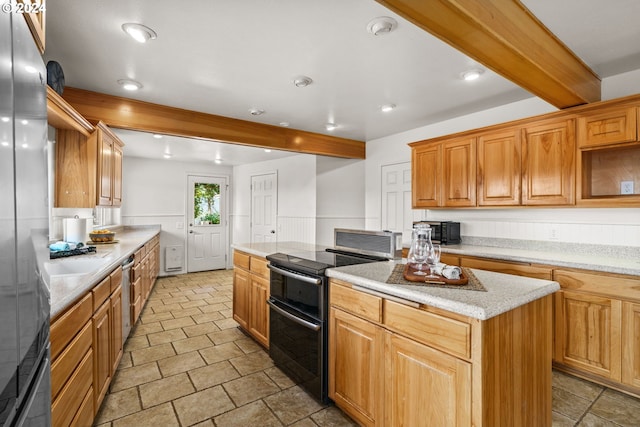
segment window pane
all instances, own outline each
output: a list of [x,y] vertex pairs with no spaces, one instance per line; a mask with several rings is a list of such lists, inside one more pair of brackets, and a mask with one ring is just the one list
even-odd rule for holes
[[220,224],[220,188],[219,184],[205,183],[194,183],[194,215],[196,223],[205,224]]

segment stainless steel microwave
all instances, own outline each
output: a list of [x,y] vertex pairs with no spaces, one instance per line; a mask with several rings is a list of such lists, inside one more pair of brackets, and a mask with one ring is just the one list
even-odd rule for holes
[[443,245],[459,244],[461,243],[460,228],[460,222],[444,221],[415,221],[413,225],[420,223],[429,225],[432,229],[431,238],[434,243],[439,243]]

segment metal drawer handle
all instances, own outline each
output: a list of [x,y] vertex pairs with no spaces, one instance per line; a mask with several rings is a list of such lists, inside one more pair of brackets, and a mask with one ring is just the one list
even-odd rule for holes
[[297,317],[290,313],[284,310],[277,306],[269,300],[267,300],[267,304],[274,310],[279,314],[296,323],[308,329],[315,331],[320,331],[321,326]]
[[289,271],[281,269],[270,264],[268,264],[267,267],[276,273],[298,280],[308,283],[319,285],[322,283],[321,279],[318,279],[302,275],[298,275]]

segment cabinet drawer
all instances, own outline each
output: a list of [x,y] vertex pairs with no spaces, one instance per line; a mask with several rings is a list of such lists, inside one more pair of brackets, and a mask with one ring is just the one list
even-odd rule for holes
[[135,265],[139,264],[142,260],[146,254],[144,245],[143,247],[134,252],[134,261]]
[[479,269],[508,274],[547,280],[551,280],[552,276],[552,268],[550,267],[536,266],[525,263],[519,263],[504,261],[496,261],[483,259],[460,257],[460,266],[465,267]]
[[51,410],[52,422],[52,427],[64,426],[68,426],[76,415],[83,402],[88,390],[92,387],[93,373],[93,352],[89,351],[82,360],[80,365],[60,393],[57,399],[53,401]]
[[82,299],[52,323],[50,331],[50,344],[51,360],[55,361],[56,358],[81,329],[90,319],[93,313],[92,306],[92,293],[87,293]]
[[130,275],[130,282],[134,282],[138,280],[142,277],[143,271],[143,266],[142,264],[138,264],[131,268]]
[[93,395],[93,388],[91,387],[88,391],[76,415],[72,421],[70,427],[82,427],[89,426],[93,425],[94,418]]
[[615,275],[611,273],[587,272],[555,269],[553,273],[553,280],[558,282],[563,290],[568,290],[586,292],[599,295],[640,302],[640,278],[633,276],[627,276]]
[[441,254],[440,262],[446,264],[455,266],[459,266],[460,264],[460,258],[456,255],[444,253]]
[[111,292],[110,283],[110,279],[108,276],[99,283],[99,284],[94,287],[92,291],[93,299],[93,311],[96,311],[108,298]]
[[87,322],[85,326],[77,336],[65,349],[62,353],[51,366],[51,396],[53,401],[87,352],[91,349],[92,341],[92,335],[91,322]]
[[469,324],[430,312],[406,306],[389,300],[384,300],[384,324],[390,329],[400,333],[432,347],[440,349],[454,355],[468,359],[471,355],[471,328]]
[[252,256],[250,259],[250,268],[251,272],[262,277],[266,279],[270,279],[270,272],[267,266],[268,262],[266,259],[258,257]]
[[348,287],[341,285],[336,280],[332,280],[331,283],[329,293],[330,304],[369,320],[379,323],[382,321],[382,298],[354,290]]
[[233,263],[235,267],[243,268],[244,269],[249,270],[250,266],[250,255],[242,252],[236,251],[234,251],[233,259]]

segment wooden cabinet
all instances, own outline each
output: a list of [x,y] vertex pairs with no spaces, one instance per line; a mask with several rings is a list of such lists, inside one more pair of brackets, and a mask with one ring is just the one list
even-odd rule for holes
[[464,256],[460,258],[460,266],[465,267],[491,271],[502,273],[548,280],[552,280],[552,266],[538,265],[528,263],[497,260],[493,260]]
[[122,196],[122,146],[124,145],[119,139],[103,122],[98,122],[97,129],[98,159],[97,162],[98,167],[97,174],[97,204],[101,206],[121,206]]
[[623,301],[622,336],[623,349],[622,360],[622,382],[635,388],[640,391],[640,302],[631,302]]
[[338,406],[363,426],[510,426],[514,425],[551,426],[552,297],[548,296],[484,321],[399,299],[394,296],[394,301],[353,288],[351,284],[331,278],[330,284],[329,377],[329,394]]
[[556,359],[559,363],[598,375],[619,382],[621,378],[621,365],[620,352],[621,348],[620,331],[621,301],[609,298],[567,291],[561,291],[556,294]]
[[106,301],[94,314],[92,318],[93,338],[93,362],[94,366],[93,373],[94,395],[94,407],[97,411],[108,390],[110,384],[112,372],[112,366],[110,361],[111,355],[111,329],[113,313],[111,309],[110,302]]
[[478,206],[516,206],[521,204],[521,150],[520,133],[517,128],[479,135],[477,143],[477,202]]
[[611,108],[598,109],[581,115],[577,120],[577,132],[578,148],[582,149],[592,147],[599,147],[637,141],[638,136],[637,129],[637,107],[625,105],[627,106],[615,106]]
[[553,278],[560,283],[562,290],[555,295],[555,306],[556,332],[554,362],[561,369],[568,369],[573,373],[603,384],[640,395],[640,368],[638,332],[640,324],[640,278],[631,276],[572,270],[555,269]]
[[437,207],[441,206],[442,168],[441,160],[442,154],[442,148],[440,143],[433,143],[431,144],[415,145],[412,149],[412,204],[413,208]]
[[475,138],[461,138],[442,142],[431,142],[423,145],[418,143],[412,148],[412,203],[414,208],[425,207],[476,206],[476,157]]
[[142,310],[153,288],[159,273],[160,241],[159,236],[155,236],[134,253],[134,264],[130,270],[130,294],[129,298],[130,304],[129,308],[132,327],[138,320]]
[[122,196],[122,148],[123,144],[101,121],[97,126],[95,131],[87,137],[81,132],[71,129],[56,129],[56,150],[55,207],[71,207],[92,208],[96,206],[121,206]]
[[259,343],[268,348],[269,340],[269,311],[267,303],[270,293],[270,274],[267,266],[268,262],[265,258],[248,254],[240,251],[234,251],[233,309],[233,317],[243,329],[256,339]]
[[471,426],[471,383],[471,364],[442,352],[395,334],[386,333],[387,349],[385,360],[387,364],[385,371],[386,394],[388,394],[388,403],[384,426]]
[[24,17],[40,53],[44,53],[46,44],[45,42],[46,38],[45,36],[46,22],[46,0],[17,0],[18,5],[24,5],[23,9],[19,9]]
[[575,124],[573,119],[567,119],[542,121],[535,124],[529,125],[522,130],[522,168],[523,172],[522,205],[571,205],[575,203]]

